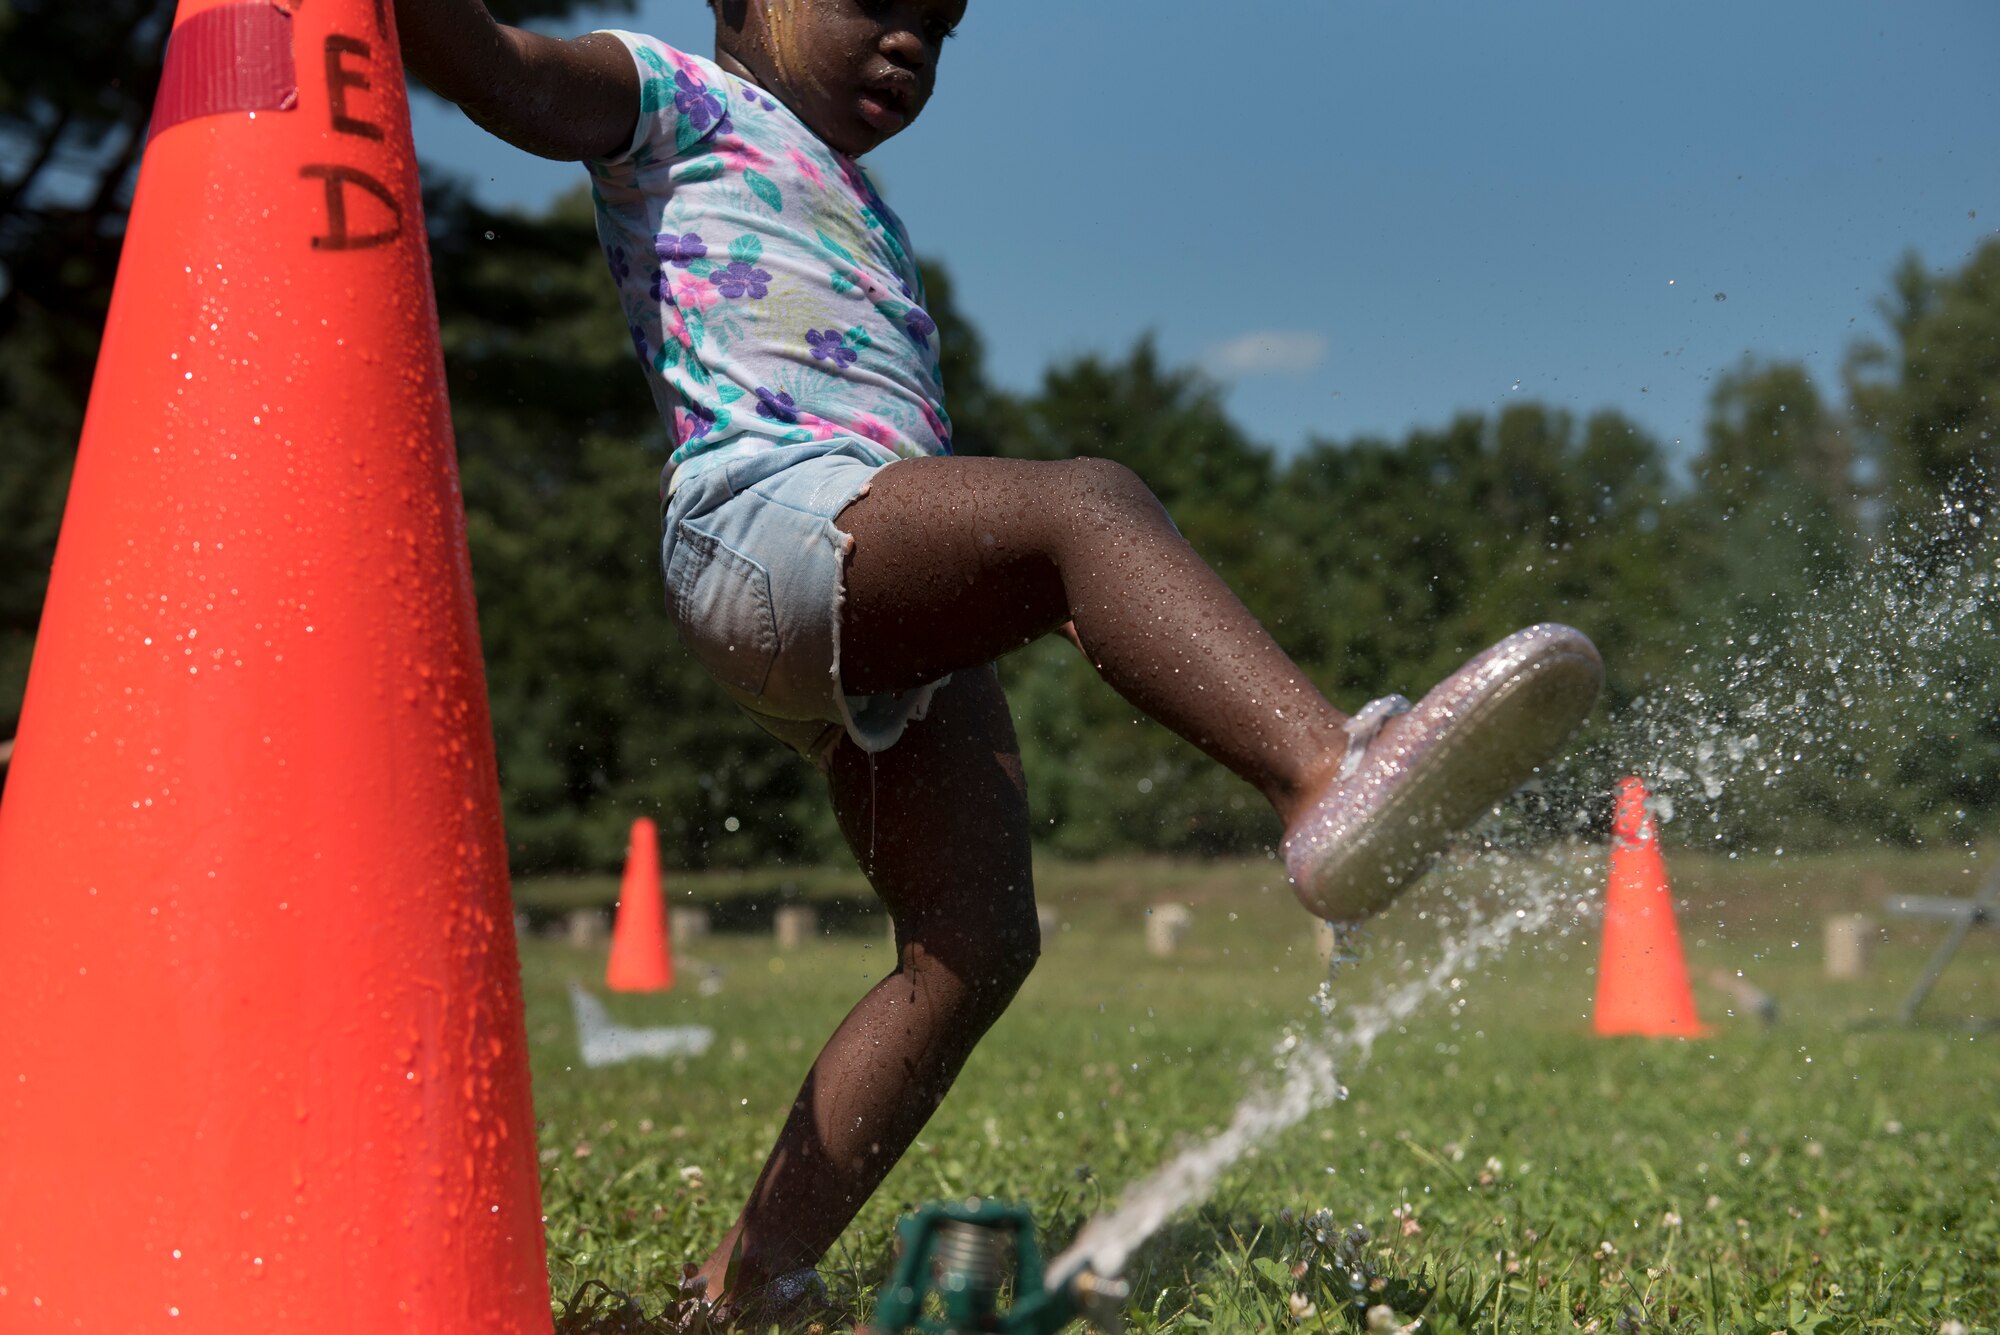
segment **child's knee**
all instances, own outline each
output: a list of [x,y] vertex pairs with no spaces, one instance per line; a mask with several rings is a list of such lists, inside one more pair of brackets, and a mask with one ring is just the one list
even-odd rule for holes
[[1151,493],[1136,473],[1124,464],[1108,458],[1085,456],[1063,461],[1062,466],[1069,478],[1071,486],[1083,495],[1110,498],[1129,498],[1136,495],[1151,498]]
[[1146,483],[1129,467],[1114,460],[1094,457],[1083,457],[1063,461],[1070,496],[1076,506],[1087,513],[1101,517],[1129,516],[1134,514],[1159,515],[1164,513],[1163,507]]
[[944,967],[969,987],[968,1002],[995,1017],[1032,973],[1041,953],[1040,926],[1031,896],[1018,905],[993,906],[986,913],[939,915],[911,924],[899,933],[903,945],[917,948],[904,954],[906,967]]
[[995,959],[995,985],[1004,987],[1010,997],[1026,980],[1039,960],[1041,949],[1041,935],[1038,917],[1031,902],[1024,914],[1013,915],[1000,932],[993,948]]
[[1010,928],[988,944],[977,967],[977,999],[982,1009],[991,1011],[989,1019],[996,1018],[1018,992],[1033,970],[1040,956],[1040,937],[1039,926],[1031,912],[1025,926]]

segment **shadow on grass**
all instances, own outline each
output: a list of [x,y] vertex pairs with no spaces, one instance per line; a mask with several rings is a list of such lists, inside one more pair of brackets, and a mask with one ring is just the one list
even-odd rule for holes
[[639,1299],[593,1280],[585,1283],[565,1302],[554,1323],[555,1335],[674,1335],[694,1329],[683,1318],[676,1320],[677,1309],[682,1305],[678,1300],[669,1301],[656,1316],[648,1316]]
[[693,1270],[691,1266],[681,1285],[671,1286],[658,1311],[649,1315],[641,1299],[595,1280],[586,1281],[572,1294],[554,1320],[554,1335],[722,1335],[726,1332],[802,1332],[851,1329],[859,1318],[837,1303],[814,1303],[808,1308],[782,1314],[756,1314],[705,1302],[684,1285]]

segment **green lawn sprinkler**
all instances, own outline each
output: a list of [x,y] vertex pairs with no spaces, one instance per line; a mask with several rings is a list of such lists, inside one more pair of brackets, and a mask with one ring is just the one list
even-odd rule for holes
[[[915,1331],[930,1335],[960,1335],[967,1332],[999,1332],[1005,1335],[1052,1335],[1073,1320],[1087,1319],[1101,1330],[1116,1331],[1130,1286],[1120,1279],[1100,1277],[1088,1268],[1047,1281],[1030,1216],[1026,1208],[972,1197],[962,1203],[931,1203],[898,1225],[899,1257],[868,1329],[876,1335]],[[997,1304],[1009,1274],[1010,1262],[1015,1301],[1003,1312]]]

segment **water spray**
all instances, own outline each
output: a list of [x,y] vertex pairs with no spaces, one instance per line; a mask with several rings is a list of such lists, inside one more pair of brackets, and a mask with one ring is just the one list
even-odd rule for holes
[[[877,1335],[914,1331],[930,1335],[959,1335],[966,1332],[997,1332],[1003,1335],[1051,1335],[1074,1320],[1085,1319],[1101,1330],[1117,1332],[1130,1286],[1121,1279],[1100,1275],[1087,1264],[1045,1272],[1030,1214],[1025,1207],[972,1197],[960,1202],[932,1203],[898,1224],[898,1259],[867,1331]],[[1014,1299],[1004,1310],[999,1301],[1011,1277]]]

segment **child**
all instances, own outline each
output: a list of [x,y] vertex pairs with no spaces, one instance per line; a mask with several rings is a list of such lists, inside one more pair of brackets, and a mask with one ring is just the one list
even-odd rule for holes
[[1394,696],[1347,716],[1329,704],[1186,543],[1140,480],[1098,458],[1036,462],[951,456],[935,333],[905,232],[855,160],[919,117],[966,0],[718,0],[713,63],[628,33],[597,33],[564,42],[496,25],[478,0],[398,0],[399,28],[411,70],[489,130],[531,152],[588,165],[603,243],[640,362],[675,445],[665,482],[663,557],[671,612],[685,644],[752,719],[823,770],[840,827],[895,921],[900,963],[855,1006],[819,1054],[743,1212],[701,1271],[718,1301],[786,1302],[934,1111],[975,1043],[1018,989],[1038,955],[1025,779],[994,659],[1065,628],[1115,690],[1262,791],[1284,822],[1286,864],[1302,902],[1326,919],[1351,922],[1384,905],[1448,834],[1512,790],[1556,750],[1593,704],[1603,669],[1589,640],[1564,626],[1534,626],[1476,657],[1414,707]]

